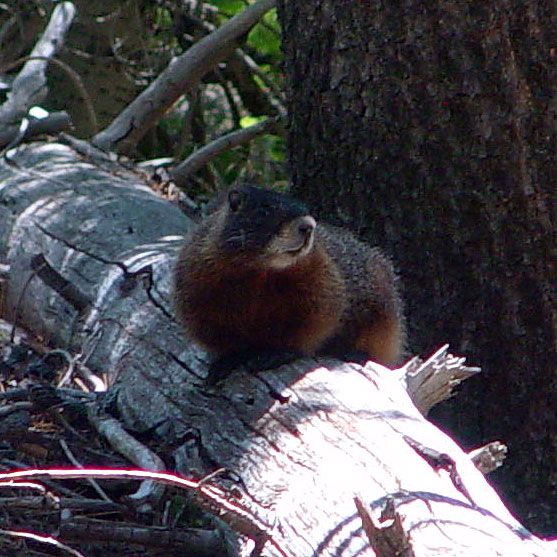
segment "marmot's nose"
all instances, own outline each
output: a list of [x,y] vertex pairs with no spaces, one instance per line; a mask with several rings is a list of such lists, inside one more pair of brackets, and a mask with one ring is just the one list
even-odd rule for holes
[[306,238],[310,236],[314,231],[316,226],[316,222],[314,218],[308,215],[304,217],[300,218],[299,223],[298,221],[297,229],[301,236]]

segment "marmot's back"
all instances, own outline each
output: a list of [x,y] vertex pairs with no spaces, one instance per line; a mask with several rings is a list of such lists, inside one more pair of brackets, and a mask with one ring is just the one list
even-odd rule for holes
[[328,225],[320,225],[316,231],[316,243],[324,245],[327,252],[339,269],[345,288],[346,302],[339,329],[334,337],[322,348],[322,352],[339,355],[350,349],[367,353],[372,360],[388,365],[394,365],[398,363],[402,354],[405,338],[404,319],[401,300],[398,289],[398,280],[390,260],[379,248],[373,247],[358,239],[349,231]]
[[317,224],[304,205],[290,197],[251,186],[232,187],[216,210],[203,221],[182,248],[175,273],[175,305],[178,317],[191,337],[219,357],[244,351],[286,350],[305,354],[326,353],[340,356],[358,351],[365,352],[372,359],[388,365],[396,364],[400,356],[403,338],[403,321],[395,274],[389,261],[378,249],[373,249],[342,229]]

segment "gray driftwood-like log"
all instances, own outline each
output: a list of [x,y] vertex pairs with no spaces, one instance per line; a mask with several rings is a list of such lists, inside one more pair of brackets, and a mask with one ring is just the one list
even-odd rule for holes
[[[254,522],[253,537],[237,535],[237,554],[298,557],[376,555],[555,556],[550,544],[534,537],[513,518],[467,454],[422,416],[422,412],[449,393],[434,382],[435,370],[450,370],[442,383],[452,382],[474,372],[442,350],[430,361],[393,371],[371,363],[364,367],[329,360],[306,360],[254,375],[234,373],[219,386],[210,388],[204,384],[206,356],[185,340],[173,319],[169,299],[172,265],[181,237],[193,223],[148,188],[141,174],[106,159],[96,162],[61,144],[36,143],[18,147],[0,161],[0,261],[7,270],[5,305],[11,318],[58,346],[78,355],[79,364],[106,376],[126,427],[149,431],[176,448],[173,457],[179,473],[197,479],[219,470],[206,482],[221,487],[242,513],[221,513],[221,518],[232,526]],[[47,278],[58,272],[62,282]],[[45,261],[51,269],[38,273]],[[63,285],[72,284],[70,296]]]

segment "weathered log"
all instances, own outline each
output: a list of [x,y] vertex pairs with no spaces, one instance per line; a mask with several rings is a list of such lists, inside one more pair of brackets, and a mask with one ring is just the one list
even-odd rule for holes
[[[536,539],[514,519],[466,453],[424,418],[411,399],[425,411],[431,404],[431,389],[422,397],[415,375],[418,363],[396,371],[371,363],[365,367],[324,359],[309,359],[254,375],[237,371],[215,388],[204,385],[206,356],[185,340],[173,319],[169,295],[172,267],[180,236],[193,224],[174,207],[151,191],[140,173],[106,160],[93,164],[63,145],[36,143],[14,149],[0,165],[0,263],[9,264],[6,305],[12,318],[58,346],[68,347],[90,369],[107,375],[125,426],[150,432],[174,446],[176,469],[186,476],[201,478],[219,469],[225,469],[208,481],[222,487],[245,513],[243,520],[257,524],[258,542],[238,535],[238,555],[249,555],[254,545],[266,555],[310,556],[323,555],[502,555],[525,556],[554,554],[549,544]],[[33,271],[31,263],[39,255],[91,303],[76,304]],[[224,513],[222,518],[234,527],[234,520]],[[426,363],[421,370],[432,370],[436,364]]]

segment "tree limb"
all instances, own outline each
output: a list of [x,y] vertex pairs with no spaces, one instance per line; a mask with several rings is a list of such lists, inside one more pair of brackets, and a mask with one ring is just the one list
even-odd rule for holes
[[259,0],[233,17],[212,33],[195,44],[184,54],[172,60],[160,76],[123,111],[110,125],[95,136],[92,141],[97,146],[105,150],[130,151],[150,127],[174,104],[179,97],[196,86],[204,75],[211,70],[214,66],[233,52],[237,45],[237,41],[254,26],[265,13],[275,6],[277,0]]
[[274,119],[268,118],[257,123],[242,129],[230,132],[220,137],[199,149],[190,155],[186,160],[170,171],[171,178],[178,185],[183,185],[189,176],[198,170],[225,150],[239,146],[249,142],[256,137],[277,129],[278,125]]

